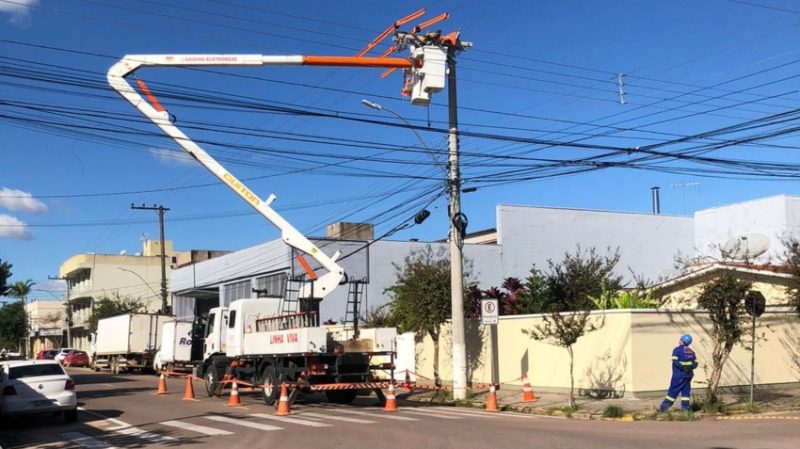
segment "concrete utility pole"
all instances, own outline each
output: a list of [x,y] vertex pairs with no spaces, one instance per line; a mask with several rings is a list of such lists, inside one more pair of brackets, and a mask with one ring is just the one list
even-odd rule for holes
[[467,222],[466,216],[461,211],[460,190],[461,182],[460,177],[457,102],[456,70],[455,55],[460,48],[454,45],[450,45],[447,52],[448,79],[449,141],[448,166],[450,232],[449,233],[451,260],[451,304],[452,346],[453,396],[457,400],[465,399],[467,386],[463,294],[463,237],[466,230]]
[[153,210],[158,212],[159,220],[160,246],[161,272],[161,301],[162,299],[161,313],[166,314],[170,312],[167,299],[168,295],[167,289],[166,270],[165,242],[164,233],[164,213],[171,209],[163,207],[163,205],[149,207],[144,205],[138,207],[131,203],[131,209],[142,210]]
[[71,335],[72,317],[70,301],[70,284],[67,278],[60,277],[56,277],[48,276],[48,279],[53,280],[64,280],[66,288],[65,295],[66,293],[65,303],[64,301],[66,315],[65,317],[67,337],[66,338],[66,344],[61,343],[63,347],[71,348]]

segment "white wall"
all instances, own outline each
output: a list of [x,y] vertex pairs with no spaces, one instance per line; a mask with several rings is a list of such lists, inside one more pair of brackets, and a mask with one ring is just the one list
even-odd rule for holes
[[548,258],[559,263],[567,251],[574,253],[579,243],[583,250],[593,247],[602,255],[609,246],[612,250],[619,248],[621,258],[616,271],[627,280],[632,280],[629,268],[651,280],[675,274],[674,264],[676,253],[693,254],[693,219],[689,217],[539,207],[506,205],[498,205],[497,210],[498,243],[503,247],[503,271],[506,276],[526,277],[533,263],[542,271],[546,271]]
[[780,239],[786,234],[800,235],[800,197],[784,195],[770,197],[703,210],[695,213],[695,245],[699,256],[719,256],[718,251],[714,251],[715,247],[725,244],[730,239],[749,234],[762,234],[770,240],[769,250],[764,254],[754,259],[755,263],[780,262],[784,249]]

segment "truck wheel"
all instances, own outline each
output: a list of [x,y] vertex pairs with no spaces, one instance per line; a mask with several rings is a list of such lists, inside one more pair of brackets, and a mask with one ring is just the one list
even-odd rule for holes
[[279,398],[280,392],[280,388],[277,373],[274,367],[270,365],[265,367],[262,371],[260,382],[262,385],[262,396],[266,405],[270,406],[274,405]]
[[208,397],[212,397],[216,396],[220,383],[219,382],[219,374],[215,365],[212,364],[206,368],[205,375],[204,375],[206,391]]
[[353,402],[357,395],[358,390],[333,390],[329,391],[325,391],[326,399],[327,397],[328,402],[340,404],[345,404]]

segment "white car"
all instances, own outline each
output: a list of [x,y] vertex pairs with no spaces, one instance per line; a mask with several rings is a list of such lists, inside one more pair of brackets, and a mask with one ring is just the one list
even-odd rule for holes
[[66,422],[74,422],[77,418],[77,399],[74,382],[65,372],[60,364],[52,360],[22,360],[0,362],[0,416],[21,415],[62,412]]
[[71,348],[61,348],[55,356],[54,359],[57,362],[62,363],[64,358],[68,355],[70,351],[73,351],[77,349]]

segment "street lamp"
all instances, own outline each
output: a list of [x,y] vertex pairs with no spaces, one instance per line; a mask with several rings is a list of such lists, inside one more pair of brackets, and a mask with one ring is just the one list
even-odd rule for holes
[[361,103],[369,108],[380,111],[384,111],[396,117],[404,123],[410,131],[412,131],[421,144],[422,146],[431,157],[435,165],[441,168],[446,176],[447,174],[447,170],[439,161],[436,155],[425,142],[412,124],[405,119],[404,117],[390,109],[386,108],[379,104],[367,99],[362,99]]
[[[117,267],[117,269],[123,271],[128,272],[135,275],[137,277],[151,290],[156,297],[160,296],[161,295],[157,292],[151,287],[149,282],[147,281],[140,275],[136,272],[132,270],[120,267]],[[162,310],[162,312],[166,313],[166,310]]]

